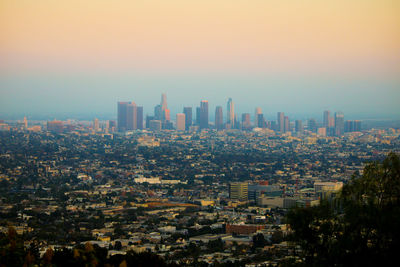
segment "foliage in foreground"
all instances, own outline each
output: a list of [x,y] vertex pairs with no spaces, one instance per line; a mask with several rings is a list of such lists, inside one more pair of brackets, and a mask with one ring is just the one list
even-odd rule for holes
[[60,267],[64,266],[87,267],[118,266],[116,267],[133,266],[141,267],[148,266],[172,266],[165,263],[165,261],[156,254],[145,252],[139,254],[129,250],[125,255],[115,255],[107,258],[108,249],[87,243],[84,245],[80,245],[72,249],[66,248],[53,250],[49,247],[42,257],[39,257],[39,252],[37,246],[32,244],[28,247],[24,247],[22,238],[16,234],[15,229],[10,227],[7,234],[0,234],[0,266],[14,267],[45,266]]
[[340,196],[333,202],[322,201],[321,206],[306,208],[297,208],[291,211],[287,216],[292,232],[290,238],[302,248],[296,252],[302,258],[304,266],[393,266],[397,263],[400,241],[400,160],[398,155],[390,153],[383,162],[374,162],[367,165],[362,175],[354,175],[350,182],[344,186]]

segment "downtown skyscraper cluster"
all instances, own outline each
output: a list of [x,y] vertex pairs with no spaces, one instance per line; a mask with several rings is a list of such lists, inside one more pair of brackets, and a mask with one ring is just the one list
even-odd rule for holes
[[[166,94],[162,94],[160,103],[154,107],[154,115],[147,115],[144,126],[143,107],[137,105],[133,102],[118,102],[118,131],[122,132],[127,131],[138,130],[146,128],[154,131],[167,130],[191,131],[209,129],[221,130],[238,129],[242,130],[263,129],[267,129],[281,134],[290,133],[302,134],[306,131],[310,133],[315,133],[321,136],[341,136],[346,132],[361,131],[361,121],[345,121],[344,116],[342,112],[336,112],[332,117],[330,111],[324,111],[323,116],[322,123],[318,123],[315,119],[311,118],[307,120],[306,125],[303,125],[303,120],[290,121],[289,116],[286,116],[284,112],[277,112],[276,120],[267,120],[264,116],[260,107],[256,107],[253,122],[252,124],[250,112],[241,114],[241,122],[235,112],[235,106],[232,97],[228,99],[226,107],[226,117],[224,122],[224,114],[222,106],[217,106],[215,110],[215,116],[214,123],[209,123],[209,102],[206,100],[201,100],[200,104],[195,110],[195,115],[191,107],[184,107],[183,112],[176,114],[175,124],[172,122],[170,110],[168,107]],[[193,122],[193,114],[196,117]]]

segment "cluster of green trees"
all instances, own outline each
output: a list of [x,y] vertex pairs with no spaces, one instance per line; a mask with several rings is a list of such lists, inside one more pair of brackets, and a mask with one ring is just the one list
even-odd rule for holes
[[350,182],[344,186],[339,197],[334,202],[322,201],[320,206],[305,208],[297,208],[288,213],[287,219],[292,231],[290,239],[302,248],[294,252],[301,260],[300,265],[311,266],[397,266],[400,244],[400,160],[398,155],[391,152],[383,162],[374,162],[367,165],[364,170],[362,175],[354,175]]

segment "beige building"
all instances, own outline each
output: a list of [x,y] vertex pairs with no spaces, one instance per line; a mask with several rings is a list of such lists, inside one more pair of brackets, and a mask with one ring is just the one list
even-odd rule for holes
[[185,131],[185,114],[183,113],[179,113],[177,114],[176,115],[176,130],[181,131]]
[[229,184],[229,195],[230,199],[240,200],[243,201],[247,201],[248,197],[248,183],[246,182],[234,182]]

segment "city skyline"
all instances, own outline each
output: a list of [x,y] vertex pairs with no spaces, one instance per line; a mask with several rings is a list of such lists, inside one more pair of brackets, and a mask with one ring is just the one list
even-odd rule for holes
[[[168,106],[166,93],[161,93],[161,103],[154,107],[154,114],[143,117],[143,107],[136,106],[135,102],[118,102],[118,106],[117,129],[108,126],[115,125],[115,121],[107,120],[104,129],[107,133],[116,131],[121,132],[148,129],[153,131],[170,130],[187,131],[192,132],[200,130],[214,129],[218,131],[234,129],[248,131],[254,129],[268,129],[280,134],[285,134],[289,132],[299,135],[305,134],[303,126],[302,120],[294,120],[286,116],[284,112],[277,112],[276,120],[267,120],[259,107],[255,108],[255,114],[252,119],[250,113],[235,113],[233,99],[229,98],[227,102],[227,111],[225,117],[225,124],[222,106],[217,106],[215,110],[214,121],[210,120],[209,104],[207,100],[200,100],[200,106],[196,107],[195,119],[193,124],[193,118],[192,107],[184,107],[182,113],[176,113],[176,120],[171,119],[171,115]],[[336,110],[333,117],[329,110],[323,110],[322,119],[308,118],[306,124],[306,128],[309,133],[316,133],[320,136],[342,136],[346,132],[360,132],[362,129],[361,124],[361,120],[344,120],[344,113]],[[96,133],[99,131],[99,120],[95,117],[92,127]],[[59,121],[48,122],[48,125],[59,125]],[[27,118],[24,116],[24,126],[27,130]],[[237,119],[241,116],[241,120]]]
[[[271,88],[271,95],[264,98],[249,94],[244,98],[242,93],[248,91],[240,89],[238,84],[234,85],[232,91],[225,87],[217,96],[209,91],[210,86],[185,94],[184,84],[169,90],[163,90],[159,88],[155,90],[144,90],[136,95],[127,88],[121,93],[116,90],[108,90],[102,93],[102,97],[93,92],[90,97],[90,101],[84,98],[77,98],[81,93],[77,88],[67,92],[55,93],[47,92],[53,99],[34,101],[38,98],[42,99],[45,92],[40,93],[31,91],[26,95],[8,89],[1,100],[0,115],[3,119],[15,119],[22,116],[39,117],[43,118],[44,113],[48,117],[59,117],[78,116],[90,119],[90,116],[116,117],[117,114],[114,107],[116,101],[124,101],[128,99],[134,99],[144,107],[144,115],[153,113],[153,108],[161,94],[167,92],[170,98],[171,114],[180,113],[183,106],[195,106],[200,99],[208,99],[210,103],[210,109],[214,110],[217,106],[222,104],[226,107],[226,102],[230,97],[235,100],[235,109],[239,113],[251,112],[255,107],[260,107],[266,115],[272,117],[277,110],[284,110],[291,116],[296,115],[299,119],[317,115],[322,110],[340,110],[352,118],[369,119],[399,119],[400,109],[397,104],[400,93],[395,84],[389,86],[392,95],[378,90],[373,94],[367,96],[374,99],[361,101],[366,95],[361,92],[349,94],[346,88],[337,83],[338,87],[328,91],[324,91],[315,96],[309,92],[302,96],[294,94],[281,83],[275,81],[270,86],[276,86],[276,90]],[[47,82],[41,79],[32,82],[30,86],[34,87],[44,82],[50,88],[57,85],[50,76]],[[94,89],[100,85],[100,81],[90,80],[82,81],[82,84],[95,83]],[[11,86],[12,82],[6,80],[0,88],[4,90],[4,86]],[[321,101],[311,101],[323,94],[327,95]],[[241,80],[240,88],[246,88],[245,80]],[[115,84],[119,88],[126,82],[120,81]],[[222,80],[215,78],[216,84],[220,87]],[[73,85],[76,81],[65,81],[65,84]],[[297,88],[293,80],[293,87]],[[92,96],[99,96],[98,100]],[[331,83],[332,87],[336,84]],[[110,88],[114,86],[109,84]]]
[[2,1],[0,29],[3,33],[0,44],[0,118],[49,113],[52,117],[67,113],[90,115],[115,114],[114,102],[132,99],[144,106],[144,114],[153,112],[145,107],[155,106],[154,99],[166,91],[170,99],[171,115],[182,111],[182,104],[193,106],[201,99],[208,99],[210,111],[226,101],[226,96],[234,99],[237,113],[250,112],[255,107],[260,107],[266,115],[282,109],[289,115],[302,113],[306,115],[315,114],[324,109],[337,110],[358,118],[398,118],[400,113],[398,102],[400,98],[400,42],[399,23],[400,3],[388,0],[364,1],[355,0],[324,3],[315,0],[274,2],[268,1],[212,1],[190,2],[178,0],[162,1],[130,1],[117,0],[112,2],[86,1],[15,1]]

